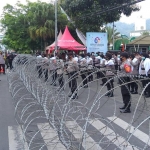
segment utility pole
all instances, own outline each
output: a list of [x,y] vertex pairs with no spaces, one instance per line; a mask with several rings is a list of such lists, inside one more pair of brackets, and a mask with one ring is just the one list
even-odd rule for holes
[[54,57],[55,57],[57,50],[58,41],[57,40],[57,0],[55,0],[55,44]]
[[114,28],[115,26],[113,21],[113,42],[112,40],[113,44],[112,42],[113,46],[113,51],[114,49]]

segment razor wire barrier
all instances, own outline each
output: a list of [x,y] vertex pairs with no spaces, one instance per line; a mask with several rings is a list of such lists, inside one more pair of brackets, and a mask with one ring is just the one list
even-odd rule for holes
[[[23,133],[24,141],[28,146],[28,150],[44,150],[51,149],[58,150],[56,149],[69,150],[109,150],[116,149],[127,150],[137,150],[150,149],[149,134],[150,126],[149,117],[150,112],[148,100],[142,95],[150,83],[147,84],[143,89],[140,81],[148,79],[140,76],[129,76],[131,80],[127,82],[122,81],[122,84],[116,84],[117,79],[122,80],[123,74],[117,74],[112,78],[108,79],[106,83],[102,86],[98,85],[101,79],[95,79],[92,81],[88,82],[88,87],[86,89],[82,86],[83,82],[80,77],[82,73],[81,71],[76,72],[73,78],[77,78],[78,83],[76,91],[74,92],[72,96],[77,93],[78,96],[74,99],[67,96],[71,93],[68,85],[72,78],[67,77],[64,73],[64,86],[60,88],[57,85],[57,81],[51,84],[51,80],[54,74],[53,70],[48,70],[48,79],[45,81],[45,74],[47,69],[51,68],[51,62],[49,59],[46,63],[43,59],[37,61],[37,58],[30,55],[17,55],[12,63],[14,67],[8,74],[9,89],[12,95],[15,108],[14,112],[15,118]],[[120,92],[120,86],[126,86],[126,88],[130,82],[136,82],[141,93],[139,97],[136,97],[131,94],[132,111],[133,113],[129,118],[127,125],[118,133],[114,125],[115,121],[123,114],[117,112],[118,108],[118,99],[122,100]],[[146,131],[148,135],[145,142],[140,145],[133,142],[136,131],[140,129],[143,124],[147,127]],[[111,80],[115,80],[115,86],[111,90],[107,91],[106,86]],[[106,93],[114,91],[114,97],[105,97]],[[95,68],[92,73],[93,77],[100,69]],[[86,80],[91,75],[87,75]],[[106,79],[106,76],[102,77]]]

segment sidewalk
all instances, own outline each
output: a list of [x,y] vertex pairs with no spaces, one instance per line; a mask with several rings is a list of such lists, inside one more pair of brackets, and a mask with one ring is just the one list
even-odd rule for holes
[[8,126],[11,126],[16,125],[15,119],[14,116],[14,107],[12,103],[12,98],[10,92],[9,94],[9,89],[7,79],[7,75],[1,74],[0,75],[0,81],[1,79],[0,84],[0,149],[3,150],[9,150],[8,133]]

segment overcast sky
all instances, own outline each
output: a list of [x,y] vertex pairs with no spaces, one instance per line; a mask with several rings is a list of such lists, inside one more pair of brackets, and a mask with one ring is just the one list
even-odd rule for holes
[[[122,16],[122,18],[120,20],[121,22],[130,23],[128,24],[133,23],[134,23],[136,19],[140,16],[143,16],[143,18],[148,19],[150,19],[150,0],[146,0],[137,4],[141,7],[141,10],[138,12],[131,13],[133,14],[129,17]],[[0,14],[2,13],[2,9],[7,3],[13,5],[16,3],[17,3],[18,0],[0,0]],[[21,3],[25,3],[27,1],[25,0],[20,0]],[[49,2],[52,0],[40,0],[45,2]],[[37,1],[35,0],[29,0],[32,1]]]

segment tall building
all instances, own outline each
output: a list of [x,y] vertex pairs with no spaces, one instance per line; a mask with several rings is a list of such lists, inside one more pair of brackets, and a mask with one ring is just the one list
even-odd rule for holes
[[135,23],[135,31],[146,30],[146,19],[145,19],[141,16],[139,17],[138,17]]
[[147,32],[146,27],[146,19],[145,19],[141,16],[139,16],[136,21],[135,24],[135,31],[130,32],[130,37],[137,37],[142,36],[140,35],[144,32]]

